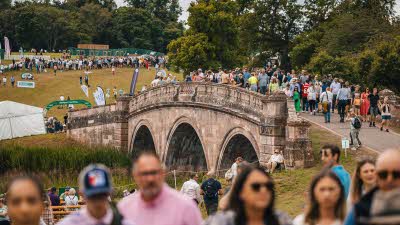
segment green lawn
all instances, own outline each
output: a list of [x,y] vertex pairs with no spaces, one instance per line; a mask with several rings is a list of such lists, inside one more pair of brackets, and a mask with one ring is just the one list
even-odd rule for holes
[[[59,95],[69,96],[73,99],[84,99],[89,101],[94,104],[92,92],[97,85],[101,86],[105,89],[109,88],[112,92],[113,87],[121,88],[126,92],[129,90],[133,69],[124,68],[120,69],[118,67],[116,76],[112,76],[111,69],[93,70],[89,82],[91,85],[89,98],[86,97],[80,88],[79,81],[79,76],[84,75],[82,71],[76,71],[58,72],[56,77],[51,71],[39,75],[35,74],[36,89],[15,88],[11,88],[9,83],[6,87],[0,87],[0,101],[9,100],[42,107],[55,100],[59,100]],[[287,212],[292,216],[301,213],[305,203],[305,196],[307,196],[308,186],[312,177],[321,169],[318,152],[322,145],[326,143],[335,143],[340,145],[340,138],[316,126],[312,126],[311,131],[312,148],[313,148],[317,162],[315,167],[307,169],[291,170],[284,171],[273,174],[276,183],[277,195],[277,208]],[[56,149],[60,147],[73,146],[80,146],[81,144],[69,139],[63,134],[48,134],[38,136],[19,138],[12,140],[0,141],[0,147],[6,145],[14,145],[23,146],[27,148],[34,146],[44,146]],[[79,171],[71,171],[67,174],[60,174],[55,171],[49,171],[48,173],[42,174],[45,179],[46,186],[63,186],[68,185],[73,186],[77,186],[77,178]],[[114,183],[119,187],[117,192],[120,194],[123,189],[131,188],[134,186],[125,186],[133,183],[126,168],[114,168]],[[355,165],[355,160],[361,155],[374,154],[363,149],[355,153],[350,151],[347,158],[342,156],[341,161],[349,172],[353,172]],[[141,69],[138,81],[137,90],[140,90],[143,84],[149,84],[154,77],[155,73],[154,69],[149,70]],[[48,115],[60,117],[66,113],[66,109],[58,109],[56,107],[48,112]],[[19,171],[15,171],[7,176],[1,175],[0,178],[3,184],[12,176]],[[20,75],[23,71],[14,71],[6,74],[8,79],[12,73],[20,81]],[[186,175],[179,175],[177,182],[178,189],[186,178]],[[168,182],[171,186],[175,186],[174,178],[170,173],[167,177]],[[178,80],[182,80],[182,74],[172,73],[177,76]],[[112,98],[108,99],[108,103],[113,103],[114,99]]]
[[[86,97],[80,87],[79,77],[84,75],[83,71],[68,71],[62,72],[58,71],[55,77],[52,70],[48,70],[47,73],[36,74],[36,72],[32,73],[35,77],[35,83],[36,87],[34,89],[24,88],[12,88],[9,82],[6,87],[0,86],[0,101],[9,100],[23,103],[40,107],[44,107],[52,101],[59,100],[62,94],[66,99],[69,95],[71,99],[82,99],[90,101],[95,106],[93,92],[98,84],[106,91],[106,89],[110,89],[111,98],[107,99],[106,98],[107,104],[116,102],[115,101],[112,95],[114,86],[118,90],[122,88],[126,94],[129,92],[130,85],[133,72],[133,68],[116,68],[116,76],[112,76],[111,68],[99,70],[92,70],[92,72],[89,76],[89,83],[91,86],[89,89],[89,98]],[[149,69],[151,70],[140,69],[136,90],[140,90],[144,84],[149,84],[154,78],[156,72],[154,68]],[[49,111],[47,115],[52,116],[56,116],[60,119],[66,112],[66,109],[58,109],[55,107]],[[10,76],[14,75],[17,81],[21,79],[21,74],[25,72],[24,70],[20,71],[15,71],[7,72],[6,75],[9,81]],[[177,76],[177,80],[182,80],[182,74],[167,72]]]
[[[312,145],[316,158],[316,166],[312,168],[294,170],[290,170],[274,173],[273,177],[276,183],[277,205],[278,209],[289,213],[293,217],[301,213],[306,201],[309,183],[314,175],[318,173],[321,168],[318,153],[320,148],[327,143],[331,143],[340,144],[341,139],[333,134],[316,126],[311,126],[311,135]],[[49,134],[37,136],[19,138],[11,140],[1,141],[0,146],[21,146],[27,148],[37,146],[44,146],[55,149],[69,146],[86,148],[83,145],[67,138],[63,132],[62,134]],[[47,173],[40,173],[45,179],[46,186],[49,187],[53,185],[58,187],[62,187],[66,185],[74,186],[78,185],[77,178],[79,171],[71,171],[67,173],[60,173],[56,171],[50,171]],[[133,182],[126,168],[113,168],[114,182],[116,186],[117,197],[120,197],[124,189],[129,189],[134,187]],[[349,151],[347,158],[342,154],[341,161],[344,166],[350,173],[354,170],[357,158],[362,155],[368,155],[375,156],[375,154],[364,149],[355,152]],[[177,180],[177,188],[180,188],[182,184],[187,178],[187,174],[178,173]],[[17,171],[6,176],[0,176],[0,189],[10,177],[19,172]],[[170,172],[167,176],[167,181],[170,186],[175,187],[174,175]],[[225,184],[224,178],[220,178],[220,181]],[[203,215],[205,216],[204,208],[202,208]]]

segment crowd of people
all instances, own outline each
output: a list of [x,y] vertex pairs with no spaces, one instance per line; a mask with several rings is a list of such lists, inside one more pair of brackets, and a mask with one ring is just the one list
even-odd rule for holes
[[[278,68],[270,65],[264,68],[254,68],[250,70],[246,67],[232,70],[224,70],[220,67],[218,71],[209,70],[205,71],[201,69],[192,72],[185,77],[185,82],[206,82],[222,84],[243,88],[266,95],[279,91],[283,91],[287,97],[294,99],[294,107],[297,114],[309,112],[311,115],[324,114],[324,123],[331,123],[331,113],[337,112],[340,117],[339,122],[343,124],[346,120],[350,122],[350,137],[352,148],[357,148],[361,146],[361,142],[359,138],[359,133],[363,122],[369,123],[369,127],[376,127],[377,119],[380,115],[381,120],[380,131],[384,131],[389,132],[389,123],[391,119],[391,108],[388,97],[381,98],[378,93],[378,89],[374,87],[370,93],[368,86],[362,90],[360,85],[350,83],[341,79],[335,78],[330,75],[322,77],[310,74],[305,69],[298,73],[293,70],[287,72]],[[150,87],[154,87],[177,81],[166,75],[157,74]],[[144,86],[142,91],[146,90],[148,86]]]
[[[142,56],[131,55],[121,56],[88,57],[81,56],[77,58],[68,57],[64,55],[64,56],[57,58],[46,59],[42,56],[30,58],[27,57],[17,61],[14,58],[9,66],[8,64],[8,69],[13,70],[22,70],[23,68],[31,72],[35,71],[38,75],[43,72],[47,72],[47,70],[55,70],[54,74],[56,75],[56,71],[81,70],[89,69],[118,68],[127,67],[136,68],[143,67],[148,69],[153,66],[157,68],[162,68],[166,66],[167,62],[166,58],[162,56],[157,57],[148,55]],[[2,70],[0,71],[4,71],[4,65]]]
[[[155,153],[144,151],[133,160],[132,172],[138,191],[128,194],[115,205],[110,198],[113,190],[111,173],[105,166],[98,164],[88,165],[79,176],[79,190],[83,195],[85,207],[65,217],[58,225],[95,225],[99,224],[146,225],[242,225],[249,224],[308,225],[396,224],[400,224],[400,149],[386,150],[375,159],[365,158],[359,161],[352,177],[340,163],[341,150],[336,145],[324,145],[320,153],[324,167],[313,178],[308,189],[306,205],[302,213],[293,219],[285,213],[276,209],[277,194],[274,181],[265,168],[247,162],[241,158],[237,159],[232,183],[223,192],[221,183],[210,172],[202,184],[198,184],[199,176],[195,173],[184,183],[180,192],[169,187],[165,182],[165,174],[161,161]],[[58,196],[54,187],[46,194],[40,180],[35,177],[26,175],[13,178],[8,184],[5,198],[0,200],[0,224],[25,224],[34,225],[45,224],[46,205],[59,205],[62,200],[71,205],[78,204],[78,198],[75,190],[71,188],[65,192],[64,196]],[[204,201],[209,217],[203,222],[199,207]]]
[[[367,86],[362,90],[360,85],[350,83],[341,79],[335,78],[330,75],[322,77],[310,74],[305,69],[298,73],[293,70],[289,71],[282,70],[274,66],[268,66],[264,68],[254,68],[250,70],[247,67],[230,70],[225,70],[219,67],[218,71],[208,70],[204,71],[201,69],[192,72],[184,78],[184,82],[209,82],[230,85],[243,88],[263,94],[270,94],[279,91],[283,91],[288,97],[293,98],[296,112],[308,112],[312,115],[319,113],[323,113],[325,118],[325,123],[330,123],[331,113],[337,112],[340,116],[340,124],[350,119],[351,112],[363,122],[369,122],[369,127],[375,127],[377,115],[381,115],[382,122],[379,130],[389,132],[389,122],[391,118],[391,109],[388,103],[388,97],[380,98],[377,88],[373,88],[372,93]],[[162,85],[173,81],[169,76],[157,74],[151,85],[153,87]]]

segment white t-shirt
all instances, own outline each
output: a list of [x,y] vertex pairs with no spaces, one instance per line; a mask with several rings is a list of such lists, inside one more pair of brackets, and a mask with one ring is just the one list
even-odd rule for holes
[[238,165],[236,162],[232,164],[231,169],[233,176],[234,177],[238,176],[237,175],[237,169]]
[[[305,215],[303,214],[299,215],[293,220],[293,225],[307,225],[309,224],[305,223]],[[329,225],[342,225],[343,223],[338,219],[336,220],[332,223]],[[315,224],[318,225],[320,224]]]
[[334,94],[338,94],[340,87],[341,89],[341,84],[338,82],[332,82],[330,86],[331,90],[332,88],[332,93]]
[[180,192],[185,196],[191,199],[195,199],[199,202],[201,201],[200,190],[200,186],[195,180],[191,179],[190,180],[185,182],[182,187]]
[[65,202],[66,206],[77,205],[78,205],[78,198],[77,196],[73,196],[69,195],[65,197]]
[[270,162],[283,163],[284,159],[282,155],[280,154],[273,154],[270,158],[269,160]]
[[151,82],[151,86],[154,87],[158,86],[160,81],[159,79],[156,79]]
[[332,103],[333,97],[333,96],[332,92],[328,91],[324,92],[323,91],[320,97],[320,101],[323,102],[327,102]]

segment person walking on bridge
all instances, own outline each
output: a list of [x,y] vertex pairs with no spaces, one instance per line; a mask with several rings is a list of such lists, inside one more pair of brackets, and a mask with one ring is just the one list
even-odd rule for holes
[[348,99],[350,99],[350,89],[348,88],[346,82],[339,90],[337,94],[337,98],[336,102],[338,106],[338,112],[340,116],[340,123],[344,123],[344,119],[346,112],[345,113],[346,106],[348,102]]

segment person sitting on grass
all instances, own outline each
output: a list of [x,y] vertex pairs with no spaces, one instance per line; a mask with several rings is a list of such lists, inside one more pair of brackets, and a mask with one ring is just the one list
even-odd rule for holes
[[279,151],[278,149],[275,149],[274,153],[270,158],[267,164],[268,171],[271,173],[272,173],[277,169],[282,169],[282,168],[284,165],[284,159],[282,155]]

